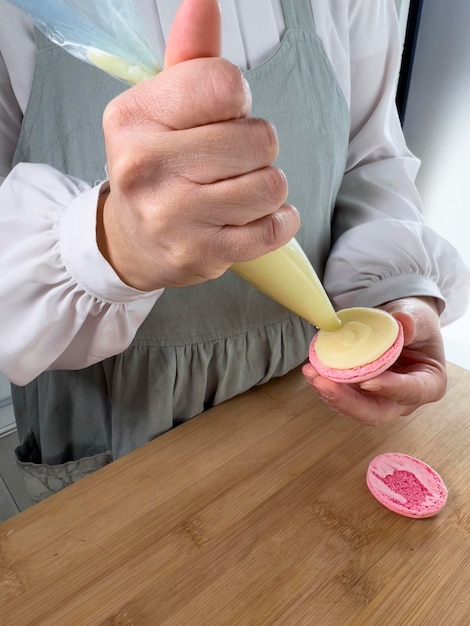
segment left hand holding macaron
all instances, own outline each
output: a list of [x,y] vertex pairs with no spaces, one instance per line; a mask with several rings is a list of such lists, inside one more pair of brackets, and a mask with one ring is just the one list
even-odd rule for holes
[[358,384],[335,383],[320,376],[310,363],[303,366],[303,373],[306,379],[331,409],[366,424],[375,425],[386,423],[398,417],[409,415],[422,405],[441,399],[445,393],[447,381],[445,356],[436,302],[431,298],[410,297],[390,302],[380,307],[393,315],[403,325],[404,337],[404,348],[399,358],[389,370],[373,378]]

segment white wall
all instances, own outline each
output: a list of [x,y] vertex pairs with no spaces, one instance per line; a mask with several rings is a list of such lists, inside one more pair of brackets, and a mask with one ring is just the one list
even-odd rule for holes
[[[470,266],[470,208],[469,204],[470,190],[470,2],[466,0],[425,0],[423,8],[404,123],[404,129],[409,147],[423,161],[417,182],[423,201],[426,219],[429,225],[445,237],[458,248],[466,263]],[[470,310],[463,319],[444,330],[448,359],[470,369]]]

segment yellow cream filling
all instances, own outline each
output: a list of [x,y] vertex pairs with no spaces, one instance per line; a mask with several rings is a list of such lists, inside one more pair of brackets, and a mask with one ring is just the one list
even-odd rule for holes
[[319,278],[313,268],[310,262],[296,239],[292,240],[280,248],[251,261],[234,264],[230,269],[274,300],[317,327],[331,331],[337,330],[341,324]]
[[331,332],[320,330],[316,339],[315,348],[316,353],[321,362],[328,367],[339,369],[348,369],[365,365],[374,361],[386,352],[393,344],[398,336],[399,328],[398,324],[394,318],[384,311],[378,309],[362,308],[341,309],[337,314],[342,323],[341,329]]
[[132,85],[136,85],[153,76],[158,72],[158,67],[154,70],[138,64],[132,64],[127,60],[95,48],[90,47],[87,52],[87,59],[90,63],[114,77],[122,80]]

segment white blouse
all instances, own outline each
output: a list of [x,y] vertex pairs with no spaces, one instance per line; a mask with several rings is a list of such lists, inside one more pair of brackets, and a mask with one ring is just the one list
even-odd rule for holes
[[[0,1],[0,212],[0,370],[16,384],[24,384],[48,368],[79,369],[125,350],[161,292],[143,293],[122,283],[98,250],[95,236],[97,199],[102,185],[91,188],[82,181],[67,177],[47,166],[24,163],[10,169],[29,96],[35,64],[34,31],[28,18],[5,0]],[[400,49],[398,22],[393,0],[311,0],[316,26],[352,115],[347,169],[337,205],[339,228],[326,270],[325,285],[338,308],[349,306],[375,306],[389,300],[410,295],[432,295],[442,301],[444,324],[463,314],[469,275],[452,247],[421,223],[420,202],[413,182],[420,162],[407,150],[394,104]],[[221,0],[223,55],[244,69],[258,65],[271,55],[278,45],[285,29],[281,0]],[[162,59],[165,41],[180,0],[136,0],[158,57]],[[385,228],[383,219],[394,220]]]

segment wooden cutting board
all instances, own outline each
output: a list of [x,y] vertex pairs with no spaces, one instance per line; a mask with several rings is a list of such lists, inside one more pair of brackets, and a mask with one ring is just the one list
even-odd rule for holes
[[[5,626],[54,624],[63,625],[268,625],[453,626],[470,624],[470,373],[449,364],[450,383],[446,398],[390,425],[372,429],[331,413],[316,397],[298,370],[211,410],[73,486],[0,525],[0,623]],[[438,470],[450,489],[446,509],[433,519],[414,520],[396,515],[380,505],[368,491],[364,480],[368,464],[375,455],[393,451],[415,455]]]

